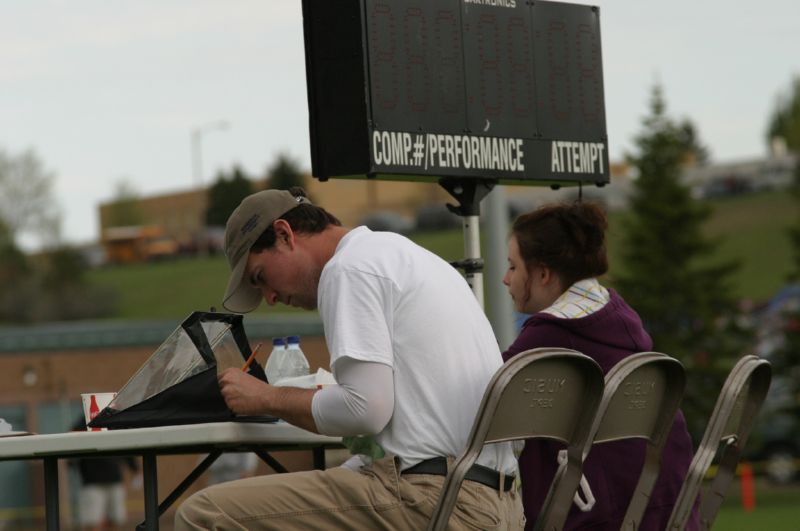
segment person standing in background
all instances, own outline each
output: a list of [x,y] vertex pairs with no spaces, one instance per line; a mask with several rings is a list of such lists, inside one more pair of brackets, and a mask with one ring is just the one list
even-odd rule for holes
[[[135,488],[141,485],[138,462],[131,456],[123,457],[107,457],[83,458],[73,461],[80,477],[81,485],[78,504],[80,527],[85,531],[104,531],[122,529],[127,521],[125,476],[123,470],[126,466],[135,476],[131,482]],[[82,417],[73,427],[73,431],[85,431],[87,425]]]

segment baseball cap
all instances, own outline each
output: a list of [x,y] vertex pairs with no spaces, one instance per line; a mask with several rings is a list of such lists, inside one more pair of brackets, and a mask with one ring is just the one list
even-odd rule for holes
[[264,190],[246,197],[234,211],[227,221],[225,235],[225,252],[231,271],[228,283],[223,300],[223,305],[227,310],[238,313],[247,313],[258,307],[262,297],[260,291],[252,286],[243,276],[251,247],[266,229],[277,219],[300,204],[310,204],[309,200],[302,196],[295,196],[285,190]]

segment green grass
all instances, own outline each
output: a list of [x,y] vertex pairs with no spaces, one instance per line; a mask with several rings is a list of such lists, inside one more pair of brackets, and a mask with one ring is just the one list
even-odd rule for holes
[[[737,296],[762,301],[774,295],[783,284],[791,262],[790,249],[786,232],[796,214],[796,204],[787,192],[771,192],[713,201],[713,215],[706,228],[708,235],[719,239],[718,259],[740,259],[743,265],[734,278],[734,287]],[[89,272],[89,282],[114,288],[119,294],[119,310],[113,318],[126,319],[180,318],[195,310],[202,310],[214,306],[221,308],[221,298],[227,279],[228,267],[224,258],[219,256],[195,259],[182,259],[157,263],[103,268]],[[464,241],[461,229],[412,235],[412,239],[450,261],[464,258]],[[622,235],[620,229],[620,214],[616,213],[610,217],[609,250],[612,273],[617,262],[618,250]],[[301,311],[285,307],[271,308],[262,305],[258,313]]]
[[737,296],[761,300],[768,299],[784,285],[791,266],[791,249],[787,229],[798,219],[798,202],[786,191],[765,193],[754,196],[742,196],[714,202],[714,215],[706,228],[709,236],[721,238],[719,256],[724,259],[737,259],[741,261],[741,267],[733,280]]
[[[718,242],[717,252],[712,260],[726,261],[733,260],[740,263],[740,267],[734,275],[732,285],[736,297],[763,301],[769,299],[784,285],[791,266],[791,250],[787,232],[788,227],[798,218],[797,201],[785,191],[772,191],[763,193],[719,199],[710,202],[713,214],[704,229],[705,234]],[[609,239],[609,255],[612,278],[615,266],[619,267],[619,251],[623,235],[620,222],[626,213],[615,213],[610,216]]]
[[[188,258],[134,265],[105,267],[89,272],[88,278],[92,284],[113,288],[118,294],[118,312],[111,318],[120,319],[140,319],[181,318],[196,310],[206,310],[213,306],[222,311],[221,298],[225,288],[229,271],[226,260],[221,256],[198,258]],[[459,229],[416,234],[411,238],[424,247],[432,250],[448,261],[463,258],[463,237]],[[261,305],[255,314],[304,312],[301,310],[285,306],[271,307]]]
[[195,258],[125,266],[106,267],[93,271],[89,274],[90,281],[99,285],[113,288],[119,295],[119,311],[114,317],[128,319],[169,318],[178,318],[187,315],[194,310],[206,310],[213,306],[221,307],[220,301],[227,279],[228,266],[223,257]]
[[[450,262],[462,259],[464,258],[464,241],[463,232],[460,228],[459,230],[449,230],[411,234],[410,238],[423,247],[434,252],[444,259]],[[485,244],[482,244],[482,248],[485,248]]]
[[741,504],[740,486],[738,481],[734,481],[725,499],[712,528],[715,531],[758,531],[762,530],[777,531],[795,531],[800,528],[800,485],[784,486],[774,486],[763,480],[757,480],[755,488],[755,510],[751,512],[744,511]]

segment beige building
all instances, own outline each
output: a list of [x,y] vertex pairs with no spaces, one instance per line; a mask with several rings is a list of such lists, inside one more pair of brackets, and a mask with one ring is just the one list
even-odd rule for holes
[[[200,189],[164,194],[142,198],[137,201],[137,210],[144,225],[161,227],[166,235],[170,236],[179,243],[188,244],[199,234],[202,227],[207,202],[205,189]],[[110,201],[100,205],[98,210],[101,241],[106,241],[113,216],[114,202]]]
[[[333,180],[322,182],[307,176],[305,188],[315,203],[331,211],[346,225],[351,226],[357,224],[366,215],[375,211],[388,210],[396,212],[411,219],[419,206],[431,203],[442,203],[453,200],[439,185],[431,183],[371,181],[363,180]],[[162,227],[165,233],[184,245],[190,245],[204,230],[204,218],[207,205],[207,189],[195,189],[140,198],[137,205],[143,224]],[[112,217],[113,201],[99,205],[99,222],[101,238],[105,239]],[[259,181],[255,186],[258,190],[265,185]]]

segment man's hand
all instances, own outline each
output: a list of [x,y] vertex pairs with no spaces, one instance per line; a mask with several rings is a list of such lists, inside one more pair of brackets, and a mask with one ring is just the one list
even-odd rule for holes
[[270,385],[236,368],[229,368],[219,375],[218,380],[222,395],[228,407],[237,415],[274,415],[286,421],[309,431],[317,432],[316,426],[312,412],[312,401],[317,389],[306,389],[287,387],[278,387]]
[[221,393],[228,407],[237,415],[260,415],[269,414],[267,407],[266,395],[270,386],[266,383],[236,368],[229,368],[218,376]]

